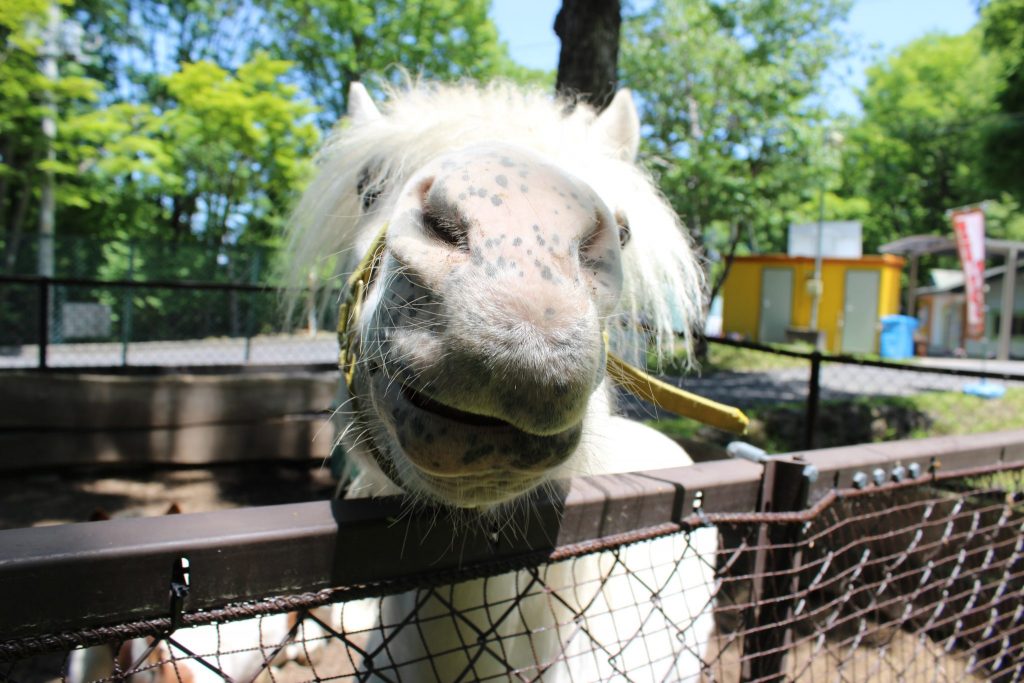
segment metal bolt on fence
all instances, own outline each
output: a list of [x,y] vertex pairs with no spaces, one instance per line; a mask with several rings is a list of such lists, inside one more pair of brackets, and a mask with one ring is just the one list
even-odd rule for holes
[[881,485],[885,483],[886,479],[886,473],[884,469],[880,468],[875,468],[872,472],[872,479],[876,485]]

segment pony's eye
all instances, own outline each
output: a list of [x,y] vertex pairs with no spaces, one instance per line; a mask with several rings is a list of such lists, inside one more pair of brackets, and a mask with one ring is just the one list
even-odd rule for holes
[[620,247],[625,247],[631,237],[631,231],[628,220],[624,213],[618,210],[615,215],[615,219],[618,226],[618,230]]
[[369,167],[365,167],[360,171],[356,189],[361,201],[361,206],[364,212],[369,211],[379,199],[382,193],[382,183],[376,176]]

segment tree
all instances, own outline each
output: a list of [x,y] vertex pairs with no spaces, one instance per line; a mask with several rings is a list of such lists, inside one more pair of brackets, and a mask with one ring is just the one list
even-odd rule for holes
[[309,103],[297,99],[297,87],[285,84],[282,78],[292,65],[259,52],[233,74],[212,63],[203,61],[186,65],[166,79],[166,89],[177,105],[163,113],[155,123],[163,132],[167,152],[173,159],[176,181],[170,188],[175,196],[183,196],[194,209],[191,216],[172,218],[172,229],[187,228],[201,233],[212,243],[265,240],[275,234],[304,176],[305,164],[320,136],[308,118],[315,110]]
[[[77,188],[82,201],[63,207],[62,218],[68,226],[80,226],[86,235],[120,241],[171,240],[178,247],[205,245],[205,250],[164,252],[146,257],[146,250],[135,250],[130,258],[124,248],[104,246],[99,271],[107,278],[149,273],[153,277],[215,277],[218,246],[274,242],[291,203],[303,184],[305,171],[320,134],[310,120],[312,105],[297,98],[295,87],[282,81],[290,65],[259,53],[232,73],[207,61],[188,64],[163,79],[164,109],[158,112],[144,105],[118,103],[83,116],[78,128],[67,131],[83,144],[66,152],[66,158],[80,173],[63,181],[64,188]],[[79,261],[90,256],[78,253]]]
[[997,86],[997,62],[982,53],[980,31],[974,30],[960,36],[931,35],[913,42],[883,62],[868,69],[868,84],[861,95],[864,117],[850,132],[849,142],[844,149],[845,177],[844,196],[867,198],[871,210],[864,220],[865,248],[871,250],[898,237],[918,233],[948,233],[949,227],[945,213],[949,208],[989,198],[991,191],[982,173],[982,133],[995,110],[994,97]]
[[621,70],[626,84],[636,90],[647,128],[642,150],[660,170],[661,187],[697,239],[713,250],[741,237],[757,250],[785,249],[786,226],[792,213],[803,203],[817,196],[821,186],[822,146],[827,114],[823,101],[816,99],[825,69],[843,50],[833,26],[850,8],[847,0],[806,0],[796,3],[779,0],[691,0],[683,3],[658,3],[626,21]]
[[[82,125],[81,116],[96,101],[101,84],[83,74],[77,26],[50,20],[51,3],[43,0],[23,0],[4,8],[0,15],[0,81],[5,86],[0,89],[0,238],[3,242],[3,270],[10,271],[15,267],[28,227],[38,222],[40,211],[40,187],[51,188],[50,179],[72,176],[79,171],[60,153],[74,144],[66,132]],[[40,63],[45,43],[45,31],[64,29],[50,41],[51,48],[61,49],[63,70],[50,76],[41,72]],[[81,196],[57,187],[57,200],[66,203],[81,202]]]
[[[488,0],[382,0],[372,3],[343,0],[12,0],[0,3],[0,169],[0,267],[28,269],[33,260],[28,230],[38,222],[42,178],[55,179],[59,272],[77,275],[216,277],[216,256],[226,248],[272,242],[303,182],[306,165],[321,132],[333,125],[344,110],[348,83],[357,78],[380,87],[412,75],[446,79],[501,76],[530,81],[547,77],[513,64],[487,15]],[[40,32],[52,3],[59,2],[68,33],[58,79],[43,79],[39,70]],[[113,243],[168,240],[180,254],[146,258],[135,248]],[[56,140],[46,139],[41,128],[51,91],[59,115]]]
[[276,27],[275,54],[297,64],[297,80],[321,110],[317,120],[322,130],[331,127],[347,109],[348,86],[351,82],[367,80],[393,84],[404,78],[404,74],[450,80],[466,77],[480,79],[501,76],[530,80],[542,75],[515,66],[508,56],[506,47],[498,41],[497,29],[488,16],[489,0],[380,0],[370,3],[353,0],[277,0],[263,4],[272,25]]
[[1024,201],[1024,0],[991,0],[982,10],[983,45],[988,56],[998,62],[999,82],[996,98],[997,112],[988,123],[984,132],[984,155],[982,162],[988,180],[995,188],[1014,194],[1020,201]]
[[560,53],[556,84],[556,92],[569,97],[578,97],[599,109],[607,105],[617,89],[621,15],[620,0],[563,0],[562,6],[556,17],[554,28],[562,43]]

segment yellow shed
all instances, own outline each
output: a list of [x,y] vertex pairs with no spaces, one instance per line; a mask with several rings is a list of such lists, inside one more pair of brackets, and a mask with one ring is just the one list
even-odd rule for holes
[[[722,290],[723,306],[723,334],[740,334],[746,339],[768,343],[788,341],[787,330],[809,328],[813,298],[810,284],[814,275],[814,258],[794,257],[782,254],[735,257]],[[877,353],[881,317],[900,312],[900,277],[905,259],[890,254],[865,256],[858,258],[825,258],[822,262],[823,291],[820,304],[818,329],[825,334],[825,350],[833,352],[860,353]]]

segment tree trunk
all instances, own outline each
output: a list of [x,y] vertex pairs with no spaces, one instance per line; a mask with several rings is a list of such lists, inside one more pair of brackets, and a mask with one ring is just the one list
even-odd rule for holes
[[565,0],[556,18],[554,28],[562,43],[555,90],[561,95],[587,102],[599,110],[606,106],[617,89],[617,65],[621,19],[620,0]]
[[4,271],[8,274],[14,274],[16,264],[29,204],[29,200],[32,194],[27,182],[18,195],[18,199],[8,231],[6,251],[4,258]]
[[709,307],[721,289],[731,269],[739,243],[745,230],[745,225],[741,221],[734,224],[729,246],[724,261],[724,268],[714,283],[711,290],[708,300]]

